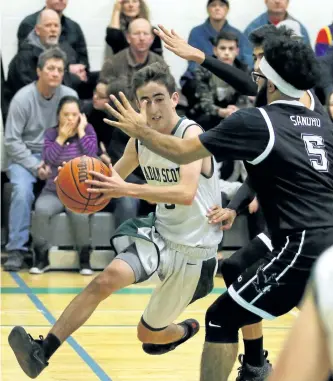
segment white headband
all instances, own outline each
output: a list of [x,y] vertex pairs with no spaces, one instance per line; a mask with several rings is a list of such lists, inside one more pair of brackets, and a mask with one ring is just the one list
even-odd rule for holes
[[296,88],[292,85],[284,80],[272,67],[267,61],[264,56],[261,61],[259,66],[263,74],[283,93],[293,98],[297,98],[297,99],[301,98],[304,93],[304,90],[300,90]]

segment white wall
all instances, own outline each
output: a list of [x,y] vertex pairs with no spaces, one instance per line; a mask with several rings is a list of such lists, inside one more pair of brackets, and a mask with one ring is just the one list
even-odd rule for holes
[[[104,49],[105,29],[110,20],[114,0],[70,0],[65,13],[81,25],[87,41],[91,66],[95,70],[100,70]],[[206,17],[206,0],[146,0],[151,10],[151,20],[154,25],[161,23],[170,28],[174,28],[182,36],[187,38],[191,28],[203,22]],[[17,46],[16,34],[19,23],[25,16],[42,8],[45,0],[3,0],[1,8],[1,43],[5,72],[11,59],[16,52]],[[289,11],[306,26],[313,43],[320,28],[331,23],[333,19],[333,0],[290,0]],[[231,24],[243,31],[248,23],[265,10],[264,0],[230,0],[231,10],[228,18]],[[171,67],[173,73],[178,80],[180,76],[185,70],[186,62],[165,50],[165,58]]]

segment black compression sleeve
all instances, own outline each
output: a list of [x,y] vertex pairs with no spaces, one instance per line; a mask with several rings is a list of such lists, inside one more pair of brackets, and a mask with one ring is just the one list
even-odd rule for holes
[[256,195],[255,193],[248,183],[248,181],[245,181],[239,189],[233,198],[229,203],[227,207],[228,208],[236,211],[237,214],[239,214],[252,202]]
[[205,56],[205,60],[202,64],[202,66],[210,71],[218,77],[222,79],[237,91],[244,95],[253,96],[257,94],[257,86],[252,80],[250,75],[243,71],[233,66],[224,63],[213,57],[209,56]]

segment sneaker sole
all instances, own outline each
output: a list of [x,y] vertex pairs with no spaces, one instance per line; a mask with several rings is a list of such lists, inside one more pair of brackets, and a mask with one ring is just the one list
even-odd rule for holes
[[[32,347],[30,339],[28,335],[22,327],[14,327],[10,334],[9,333],[8,341],[14,353],[19,364],[22,369],[29,377],[33,379],[37,377],[41,372],[43,368],[38,368],[33,364],[36,360],[33,354]],[[41,367],[44,366],[44,364],[41,364]]]

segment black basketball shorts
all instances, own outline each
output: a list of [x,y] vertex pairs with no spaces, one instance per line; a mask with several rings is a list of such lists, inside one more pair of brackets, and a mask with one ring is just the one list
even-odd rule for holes
[[300,303],[310,275],[312,267],[315,261],[324,250],[333,245],[333,228],[323,228],[319,229],[311,229],[300,232],[293,233],[281,240],[281,244],[275,245],[271,254],[267,254],[264,258],[260,259],[241,274],[237,278],[228,289],[229,294],[233,299],[236,302],[244,308],[260,316],[265,319],[273,319],[278,316],[285,314]]

